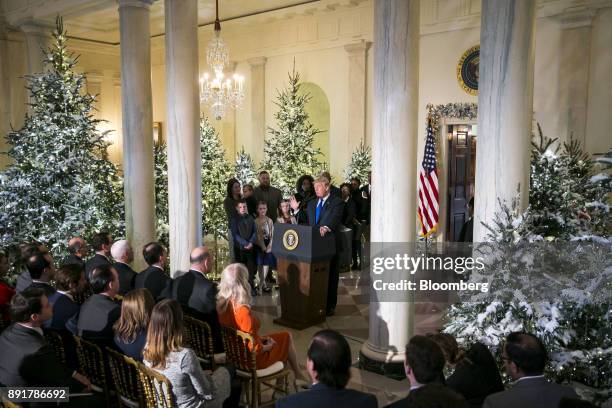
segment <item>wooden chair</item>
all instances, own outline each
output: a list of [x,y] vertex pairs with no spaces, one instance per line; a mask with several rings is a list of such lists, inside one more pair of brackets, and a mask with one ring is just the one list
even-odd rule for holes
[[144,405],[144,397],[143,388],[138,376],[138,362],[133,359],[107,347],[105,351],[107,355],[113,384],[118,398],[119,406],[125,406],[135,408]]
[[56,355],[59,360],[63,365],[67,365],[66,351],[64,346],[64,342],[62,336],[57,331],[53,330],[45,330],[44,335],[46,341],[54,350]]
[[[274,405],[276,400],[276,391],[280,391],[283,395],[288,395],[289,391],[289,371],[282,362],[278,362],[265,369],[257,370],[256,365],[256,352],[250,349],[250,345],[254,344],[254,340],[252,335],[248,333],[228,327],[222,327],[222,335],[225,348],[227,361],[235,366],[237,375],[242,379],[245,384],[246,397],[248,406],[254,408]],[[262,394],[267,390],[274,390],[272,397],[269,401],[262,402]],[[280,384],[276,384],[278,380],[282,380]]]
[[213,344],[212,331],[208,323],[199,320],[186,315],[184,317],[184,329],[185,341],[189,347],[193,349],[201,364],[204,369],[211,370],[215,370],[215,363],[213,351]]
[[176,408],[176,405],[174,397],[172,393],[172,386],[169,380],[162,374],[145,366],[144,364],[138,363],[138,373],[140,381],[144,390],[145,397],[144,406],[147,408]]
[[80,372],[82,373],[91,381],[94,391],[103,393],[108,403],[109,400],[108,395],[109,390],[107,378],[106,360],[99,346],[95,344],[85,340],[78,336],[74,336],[76,347],[79,369]]

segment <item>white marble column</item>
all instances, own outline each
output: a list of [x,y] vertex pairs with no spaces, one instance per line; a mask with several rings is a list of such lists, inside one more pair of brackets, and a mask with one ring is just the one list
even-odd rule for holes
[[250,86],[251,92],[251,131],[250,146],[245,146],[245,150],[250,153],[255,161],[260,162],[263,158],[263,146],[266,132],[265,121],[265,69],[266,57],[256,57],[248,60],[251,70]]
[[195,247],[201,245],[202,240],[201,187],[201,161],[199,135],[198,54],[197,19],[197,0],[165,1],[166,55],[166,76],[168,148],[168,175],[170,242],[170,270],[173,275],[178,271],[187,271],[189,267],[189,252]]
[[144,245],[155,239],[155,208],[152,121],[151,72],[149,16],[149,8],[154,0],[119,0],[121,56],[121,80],[124,184],[126,217],[126,234],[135,251],[134,270],[143,270],[146,264],[140,255]]
[[344,47],[348,55],[349,60],[348,73],[348,140],[349,154],[361,141],[365,141],[366,93],[366,53],[370,43],[361,40],[360,42],[346,45]]
[[480,222],[492,224],[495,213],[499,210],[498,199],[510,203],[515,196],[519,185],[521,194],[521,207],[525,208],[528,198],[530,163],[530,144],[532,128],[534,59],[535,2],[520,0],[483,0],[481,18],[480,73],[479,77],[478,150],[476,167],[474,241],[481,242],[486,238],[487,230]]
[[[375,243],[414,242],[416,237],[416,183],[418,123],[419,24],[420,0],[376,0],[374,4],[374,39],[373,43],[374,61],[373,79],[374,83],[372,145],[373,155],[372,178],[372,211],[371,240],[373,248]],[[403,375],[404,349],[413,331],[414,305],[407,296],[403,301],[388,302],[371,300],[369,314],[369,339],[361,348],[361,358],[363,368]],[[402,183],[391,183],[399,174],[402,179]]]
[[43,72],[45,67],[43,61],[45,57],[44,51],[47,51],[50,45],[51,37],[54,27],[47,24],[36,22],[27,22],[20,25],[20,28],[23,32],[25,36],[25,41],[27,56],[27,74],[34,74]]
[[611,50],[612,38],[612,7],[597,10],[593,25],[591,41],[591,51],[589,83],[587,120],[585,149],[591,153],[605,153],[612,145],[610,134],[612,127],[612,117],[611,113],[612,101],[612,93],[610,85],[612,81],[612,54]]

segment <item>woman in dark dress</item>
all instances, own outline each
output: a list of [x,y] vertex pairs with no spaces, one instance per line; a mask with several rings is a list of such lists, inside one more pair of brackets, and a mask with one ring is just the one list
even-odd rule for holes
[[316,198],[314,191],[314,180],[312,176],[308,175],[302,175],[298,180],[296,184],[296,191],[295,198],[300,204],[300,210],[305,210],[307,207],[309,201]]
[[122,301],[120,318],[113,327],[115,335],[114,340],[116,346],[126,355],[133,358],[138,361],[143,361],[143,351],[146,341],[147,330],[152,310],[155,304],[151,293],[144,287],[139,289],[135,289],[126,294]]

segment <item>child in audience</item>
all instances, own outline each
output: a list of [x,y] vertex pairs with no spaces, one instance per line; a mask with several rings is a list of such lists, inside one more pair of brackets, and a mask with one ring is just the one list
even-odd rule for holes
[[278,212],[279,216],[277,218],[276,222],[281,223],[293,224],[297,224],[297,220],[296,220],[295,216],[291,215],[290,210],[290,205],[289,200],[283,199],[279,205]]
[[271,275],[271,269],[275,268],[276,264],[275,258],[271,251],[272,249],[273,225],[273,221],[267,215],[267,205],[265,201],[259,201],[257,208],[258,217],[255,220],[257,231],[257,250],[256,252],[260,286],[263,292],[268,292],[272,289],[268,283],[272,283],[270,277],[267,275]]

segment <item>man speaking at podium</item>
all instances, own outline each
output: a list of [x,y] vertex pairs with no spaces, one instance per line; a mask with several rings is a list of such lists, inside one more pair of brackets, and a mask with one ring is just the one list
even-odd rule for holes
[[[295,197],[291,197],[290,203],[299,224],[309,225],[315,227],[319,227],[319,231],[322,237],[328,234],[334,234],[341,225],[342,210],[344,204],[341,199],[330,195],[330,180],[325,177],[320,177],[314,181],[314,189],[318,200],[310,200],[305,210],[300,211],[298,202]],[[330,316],[334,315],[337,301],[337,295],[339,276],[338,253],[338,248],[339,240],[336,240],[336,253],[330,260],[326,314]]]

